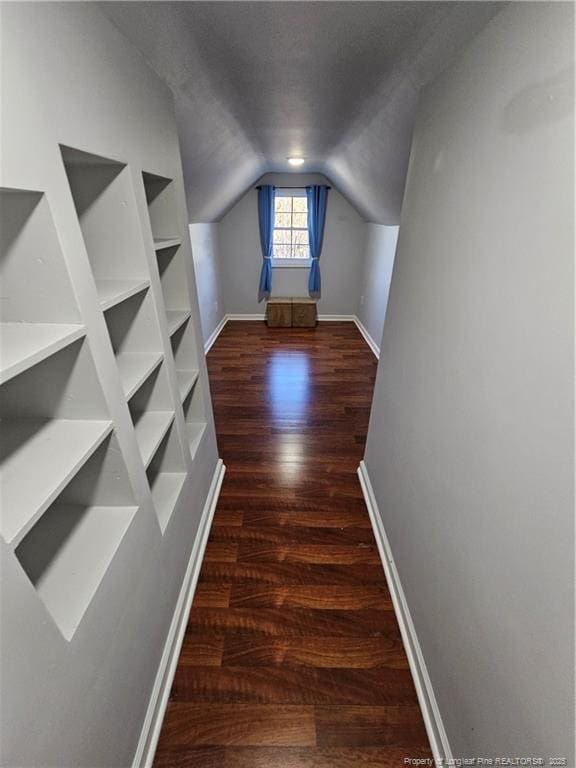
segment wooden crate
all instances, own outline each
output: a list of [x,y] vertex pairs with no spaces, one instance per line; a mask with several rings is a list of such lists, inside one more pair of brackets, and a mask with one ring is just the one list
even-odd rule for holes
[[317,323],[317,299],[292,297],[292,327],[315,327]]
[[266,309],[266,320],[269,327],[292,327],[292,300],[288,297],[268,298]]

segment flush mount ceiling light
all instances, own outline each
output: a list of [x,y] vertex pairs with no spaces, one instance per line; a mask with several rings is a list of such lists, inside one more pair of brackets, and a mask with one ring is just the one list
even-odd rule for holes
[[304,164],[304,158],[300,157],[288,157],[288,163],[292,166],[300,166]]

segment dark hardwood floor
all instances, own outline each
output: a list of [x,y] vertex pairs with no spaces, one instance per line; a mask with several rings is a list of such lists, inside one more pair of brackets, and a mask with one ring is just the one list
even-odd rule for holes
[[229,322],[207,357],[220,453],[227,469],[156,755],[155,768],[369,768],[404,765],[405,757],[432,757],[356,471],[363,454],[376,368],[375,359],[353,323],[322,323],[315,329],[269,329],[261,322]]

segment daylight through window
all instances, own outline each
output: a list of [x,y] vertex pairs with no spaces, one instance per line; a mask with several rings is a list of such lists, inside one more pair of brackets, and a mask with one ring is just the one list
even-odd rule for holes
[[277,192],[275,198],[275,220],[273,254],[274,259],[309,259],[309,250],[307,220],[307,200],[304,190],[295,194],[288,195]]

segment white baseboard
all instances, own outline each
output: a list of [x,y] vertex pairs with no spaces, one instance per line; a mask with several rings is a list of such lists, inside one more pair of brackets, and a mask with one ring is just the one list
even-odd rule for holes
[[205,549],[226,468],[219,458],[213,477],[202,515],[195,543],[193,547],[164,648],[132,766],[132,768],[151,768],[153,761],[171,688],[177,665],[200,570]]
[[358,470],[359,478],[393,603],[424,721],[431,748],[436,765],[450,765],[453,757],[421,649],[391,549],[379,511],[365,463],[361,461]]
[[354,322],[354,315],[324,314],[318,314],[317,318],[319,322]]
[[[356,315],[318,314],[318,322],[354,322],[366,342],[378,360],[380,355],[380,350],[362,323]],[[232,320],[241,321],[261,321],[265,320],[265,314],[232,314],[226,313],[216,328],[205,343],[204,347],[205,355],[209,351],[228,321]]]
[[354,316],[354,321],[358,329],[370,348],[378,360],[380,356],[380,349],[365,327],[357,316]]
[[220,321],[212,333],[209,337],[204,344],[204,349],[206,355],[214,343],[227,322],[227,315],[225,314]]
[[261,321],[265,320],[265,314],[263,313],[261,314],[226,314],[226,321],[232,320],[249,321]]

